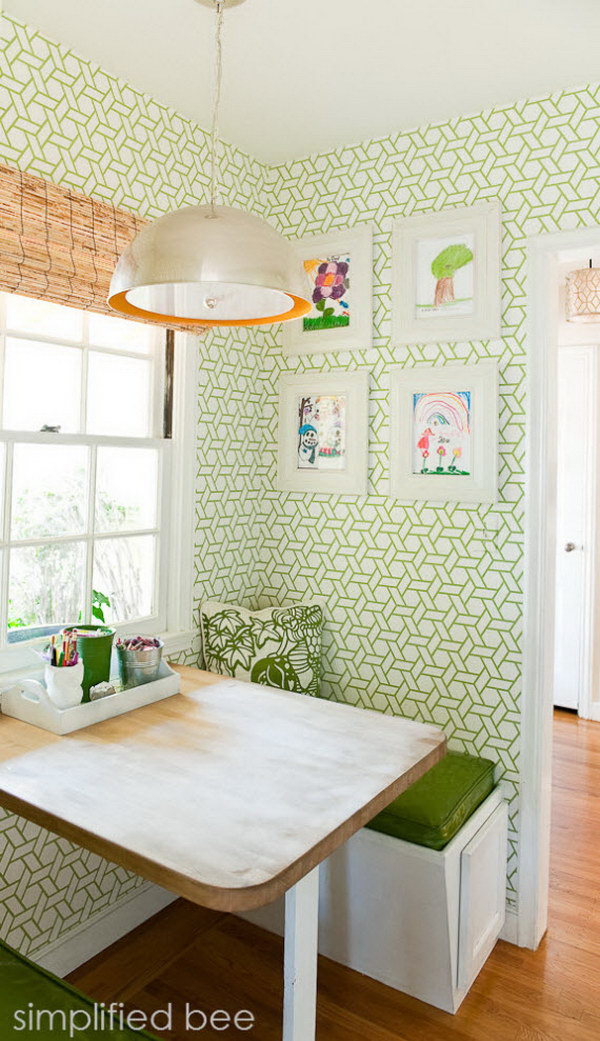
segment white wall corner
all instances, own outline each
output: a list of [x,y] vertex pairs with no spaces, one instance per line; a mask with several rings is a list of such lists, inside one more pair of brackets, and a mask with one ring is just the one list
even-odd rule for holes
[[56,940],[33,952],[30,957],[38,964],[62,978],[131,931],[174,901],[176,897],[171,893],[151,883],[146,883],[125,898],[84,922]]

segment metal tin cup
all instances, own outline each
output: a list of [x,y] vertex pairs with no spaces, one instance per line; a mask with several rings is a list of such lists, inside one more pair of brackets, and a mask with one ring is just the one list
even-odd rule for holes
[[161,640],[159,647],[149,647],[139,650],[130,650],[118,644],[116,648],[117,652],[120,678],[124,686],[128,687],[139,686],[157,679],[161,665],[163,645]]

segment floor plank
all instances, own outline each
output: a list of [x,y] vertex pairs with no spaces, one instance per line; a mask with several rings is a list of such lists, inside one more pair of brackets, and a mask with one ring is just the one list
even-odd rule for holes
[[200,907],[182,900],[172,904],[112,946],[76,970],[69,978],[98,1001],[111,1002],[128,1002],[137,992],[163,972],[167,971],[172,962],[177,960],[209,929],[227,916],[222,913]]
[[[549,933],[536,953],[499,943],[457,1015],[453,1017],[321,957],[319,967],[318,1041],[599,1041],[600,1021],[596,998],[600,990],[600,830],[600,724],[585,722],[566,712],[555,713],[553,829]],[[120,1001],[149,1013],[172,1002],[177,1014],[173,1030],[158,1035],[171,1041],[249,1036],[256,1041],[281,1041],[282,941],[245,922],[178,901],[71,975],[71,981],[100,1001]],[[186,1031],[183,1016],[186,1002],[202,1010],[247,1008],[255,1014],[257,1026],[251,1031]]]

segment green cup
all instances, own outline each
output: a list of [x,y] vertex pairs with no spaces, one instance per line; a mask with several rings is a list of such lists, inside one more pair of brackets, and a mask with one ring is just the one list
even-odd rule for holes
[[90,689],[99,683],[108,681],[110,677],[112,647],[115,634],[115,629],[105,625],[75,625],[64,628],[63,633],[74,631],[78,632],[77,641],[77,651],[84,668],[82,685],[83,693],[82,704],[90,701]]

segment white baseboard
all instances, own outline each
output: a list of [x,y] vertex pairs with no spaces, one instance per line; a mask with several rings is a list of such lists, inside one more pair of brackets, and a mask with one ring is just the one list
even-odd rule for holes
[[518,945],[518,916],[515,911],[507,909],[506,912],[505,923],[499,938],[511,944]]
[[86,921],[51,943],[32,953],[32,960],[58,976],[63,977],[119,939],[174,901],[176,897],[172,893],[148,882],[125,899]]
[[[61,977],[65,976],[177,899],[173,894],[157,886],[147,883],[121,902],[88,920],[55,941],[34,952],[32,960]],[[518,946],[518,917],[515,911],[507,910],[505,922],[500,939]]]

